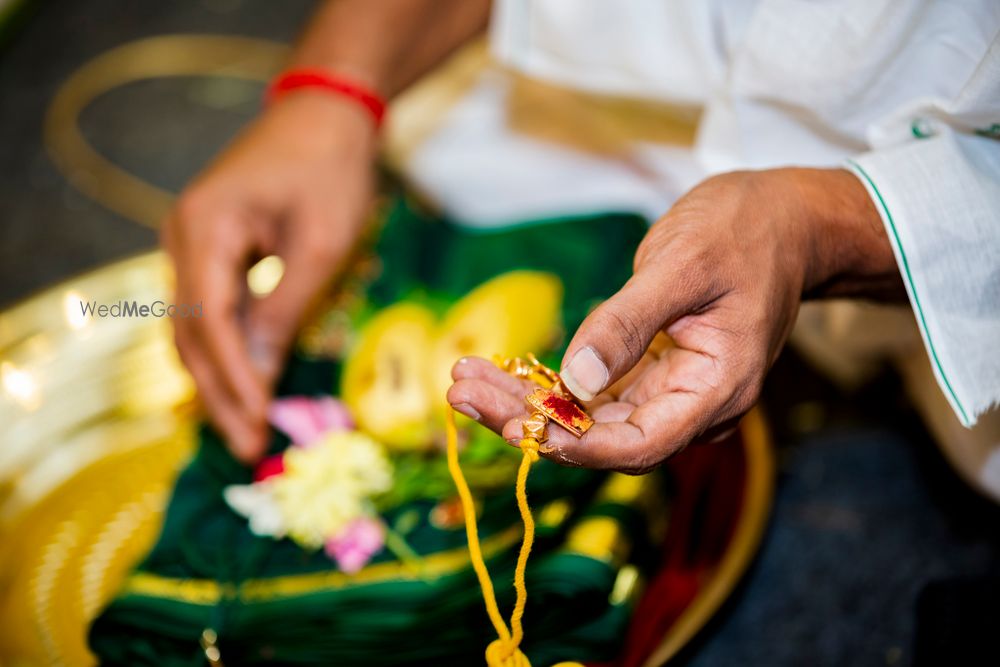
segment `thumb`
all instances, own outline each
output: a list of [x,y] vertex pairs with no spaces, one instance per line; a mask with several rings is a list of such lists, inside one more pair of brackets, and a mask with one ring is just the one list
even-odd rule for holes
[[290,254],[286,257],[285,270],[279,283],[271,293],[263,297],[252,300],[248,310],[248,346],[252,361],[269,385],[275,381],[281,372],[289,350],[302,323],[304,316],[325,283],[326,267],[318,266],[305,257]]
[[641,360],[656,334],[670,324],[684,309],[685,304],[670,298],[662,276],[652,276],[649,270],[636,274],[614,295],[594,310],[582,323],[569,345],[563,359],[561,376],[566,387],[580,400],[589,401],[623,376]]

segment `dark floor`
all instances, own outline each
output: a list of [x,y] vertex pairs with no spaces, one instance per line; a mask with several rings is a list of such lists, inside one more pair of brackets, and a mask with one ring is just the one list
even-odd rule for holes
[[[855,396],[840,395],[791,355],[785,355],[768,384],[766,400],[779,448],[780,472],[772,527],[755,567],[728,609],[688,654],[689,667],[741,666],[752,667],[906,665],[913,661],[916,598],[925,585],[938,579],[995,572],[1000,559],[997,510],[967,490],[955,479],[900,396],[895,379],[889,374]],[[81,63],[117,45],[146,36],[173,33],[226,33],[290,40],[313,3],[303,0],[89,0],[28,0],[0,53],[0,279],[0,306],[7,305],[52,282],[155,245],[155,232],[109,212],[77,192],[47,157],[40,140],[43,112],[58,86]],[[106,154],[156,184],[176,190],[253,114],[259,90],[230,88],[226,104],[212,104],[198,79],[173,79],[132,85],[107,93],[84,112],[81,123],[89,139]]]
[[[770,531],[756,563],[741,592],[684,664],[693,667],[740,665],[767,666],[817,666],[906,665],[913,664],[917,597],[928,583],[962,576],[995,577],[1000,563],[1000,508],[970,490],[956,477],[901,396],[897,379],[889,373],[854,395],[842,395],[788,351],[768,378],[764,401],[778,447],[779,469],[776,501]],[[937,665],[1000,665],[992,637],[969,632],[959,638],[970,652],[991,651],[994,659],[981,662],[920,662]],[[941,639],[936,608],[920,624],[924,642]],[[964,613],[997,616],[993,609],[967,608]]]
[[[100,264],[155,246],[156,233],[109,212],[71,187],[67,176],[85,181],[87,174],[63,175],[56,170],[41,142],[44,113],[60,84],[83,63],[112,48],[143,37],[179,33],[231,34],[291,41],[313,5],[310,0],[173,0],[162,2],[150,0],[12,0],[20,6],[0,48],[0,240],[0,308],[43,286]],[[116,89],[97,99],[79,120],[87,138],[100,152],[154,184],[177,191],[256,111],[260,92],[250,85],[216,80],[215,92],[223,87],[227,97],[221,105],[207,93],[204,79],[180,78],[139,83]]]

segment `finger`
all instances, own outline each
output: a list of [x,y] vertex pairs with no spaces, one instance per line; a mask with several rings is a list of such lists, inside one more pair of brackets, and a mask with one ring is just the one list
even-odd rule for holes
[[490,361],[480,357],[468,356],[458,360],[452,369],[452,378],[457,381],[464,379],[477,379],[485,381],[495,386],[501,391],[525,396],[538,386],[527,380],[517,378],[502,370]]
[[251,362],[244,331],[241,325],[240,303],[244,295],[246,260],[244,253],[222,254],[213,253],[195,262],[189,271],[190,281],[185,280],[185,290],[192,302],[202,304],[202,317],[193,319],[194,344],[199,347],[209,361],[218,381],[236,400],[245,418],[256,424],[265,422],[268,399],[264,384]]
[[639,382],[653,364],[675,346],[665,333],[661,332],[656,335],[638,363],[597,397],[588,407],[592,408],[599,404],[600,399],[605,398],[609,400],[629,400],[623,398],[630,389]]
[[[636,408],[633,404],[610,400],[590,411],[592,418],[597,422],[606,422],[625,421]],[[505,423],[502,432],[503,437],[509,441],[519,439],[523,432],[522,424],[529,415],[522,409],[521,413],[512,418]],[[579,441],[576,436],[554,423],[550,423],[547,431],[552,444],[564,444],[573,445]]]
[[614,416],[628,415],[622,420],[596,422],[581,439],[576,439],[570,434],[559,431],[555,438],[550,432],[549,446],[552,450],[550,456],[556,460],[590,468],[615,470],[636,474],[644,473],[654,468],[689,442],[694,431],[689,424],[691,416],[697,412],[696,401],[691,395],[678,394],[661,397],[639,408],[626,403],[609,404],[605,409],[619,412]]
[[[484,382],[497,392],[510,394],[518,400],[520,409],[505,416],[499,421],[489,420],[488,427],[500,434],[501,427],[515,415],[525,416],[531,411],[526,403],[524,398],[538,388],[537,384],[529,380],[517,378],[504,371],[491,362],[479,357],[463,357],[453,366],[452,376],[456,383],[465,380],[475,380]],[[477,401],[487,402],[487,398],[481,398],[478,393],[470,405],[463,406],[453,405],[459,411],[474,418],[479,413]],[[614,399],[606,392],[587,404],[586,409],[591,412]],[[471,407],[472,411],[467,410]]]
[[620,291],[602,304],[586,318],[575,334],[564,357],[561,374],[567,388],[581,400],[589,401],[624,375],[640,361],[656,335],[681,314],[694,309],[698,294],[689,290],[677,289],[671,282],[670,274],[657,270],[647,270],[634,275]]
[[199,389],[199,396],[210,420],[220,431],[230,450],[236,458],[246,463],[255,463],[264,453],[267,442],[267,431],[262,428],[255,429],[248,424],[241,414],[231,395],[220,386],[210,364],[199,346],[195,346],[190,343],[190,335],[180,326],[175,333],[177,348],[184,364],[192,374]]
[[[238,245],[239,235],[229,232],[208,234],[206,238],[185,238],[183,226],[178,226],[176,233],[165,237],[177,268],[177,303],[202,304],[202,316],[198,318],[175,318],[179,345],[184,345],[184,355],[212,420],[223,433],[232,451],[245,460],[251,460],[257,448],[263,449],[266,432],[266,403],[259,394],[255,397],[246,393],[261,385],[259,379],[247,373],[248,361],[239,359],[243,336],[238,327],[236,303],[227,304],[218,294],[227,290],[226,285],[242,272],[241,256],[248,252],[246,244]],[[226,363],[243,367],[242,373],[226,373]],[[215,268],[224,266],[227,261],[231,268],[228,274]],[[229,361],[227,355],[237,355],[235,362]]]
[[[539,386],[530,380],[517,378],[504,371],[491,362],[479,357],[463,357],[452,367],[452,376],[454,380],[469,379],[478,379],[483,380],[493,385],[499,390],[513,394],[521,398],[522,402],[522,411],[528,411],[528,406],[522,400]],[[591,410],[614,399],[608,391],[586,404],[586,409]]]
[[[579,441],[577,437],[554,423],[550,423],[546,431],[548,439],[539,450],[542,455],[552,459],[564,465],[583,466],[584,463],[572,454]],[[613,401],[608,401],[593,409],[591,415],[596,421],[609,422],[625,421],[634,410],[635,406],[625,403]],[[528,415],[523,412],[509,420],[504,425],[501,434],[508,442],[515,444],[524,437],[523,424]]]
[[455,382],[448,390],[447,399],[454,409],[463,414],[474,419],[495,432],[500,433],[506,423],[515,417],[524,415],[525,409],[523,394],[519,392],[513,393],[501,389],[487,381],[479,379],[462,379]]
[[[638,406],[628,402],[619,401],[606,404],[594,411],[595,423],[580,439],[554,425],[549,426],[548,456],[561,463],[601,469],[610,469],[633,473],[646,472],[695,440],[708,439],[733,426],[735,418],[749,408],[753,401],[743,402],[734,398],[721,385],[717,387],[705,386],[697,390],[678,389],[657,395]],[[516,418],[505,425],[503,432],[505,439],[519,435],[521,418]]]
[[[236,395],[224,380],[207,350],[201,328],[205,320],[194,318],[175,318],[173,322],[177,347],[182,359],[194,378],[203,404],[210,419],[221,432],[230,448],[239,459],[250,462],[263,453],[267,435],[266,426],[261,418],[248,418],[242,405],[237,402]],[[164,224],[161,241],[174,263],[176,276],[175,304],[194,304],[202,300],[203,292],[199,287],[198,268],[205,263],[204,251],[212,249],[212,245],[203,240],[187,238],[184,233],[184,227],[174,210]],[[219,312],[214,306],[210,305],[208,313]]]
[[[301,232],[288,241],[292,244],[281,252],[285,267],[284,274],[273,292],[262,298],[251,299],[248,309],[247,323],[250,355],[254,363],[269,384],[276,379],[306,315],[337,272],[350,248],[346,238],[339,243],[318,239],[307,232]],[[334,224],[331,220],[322,219],[312,224],[326,226]],[[299,229],[308,230],[311,225],[303,224]]]
[[660,357],[644,366],[642,373],[636,375],[631,383],[620,394],[619,399],[635,405],[642,405],[658,395],[674,391],[693,391],[712,383],[718,371],[711,359],[705,355],[685,349],[674,348],[667,351]]

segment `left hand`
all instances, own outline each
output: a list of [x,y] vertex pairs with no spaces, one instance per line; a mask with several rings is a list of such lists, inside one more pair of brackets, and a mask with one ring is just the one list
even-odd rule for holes
[[[690,443],[723,438],[758,400],[765,375],[778,356],[792,328],[803,295],[899,296],[901,283],[892,251],[878,214],[861,183],[845,170],[780,169],[726,174],[708,179],[686,195],[652,227],[636,253],[634,274],[624,287],[587,317],[568,346],[561,369],[565,385],[584,402],[597,423],[579,440],[554,424],[549,427],[545,456],[566,464],[643,474]],[[452,406],[516,443],[520,437],[530,383],[512,378],[484,359],[466,358],[455,365],[448,399]],[[661,332],[669,336],[671,343],[650,345]]]
[[[204,303],[203,317],[175,319],[175,337],[179,354],[195,380],[205,411],[235,456],[246,464],[256,463],[266,452],[269,436],[266,417],[273,390],[302,319],[336,273],[359,236],[371,198],[373,166],[377,148],[375,127],[369,115],[350,99],[302,89],[284,97],[269,106],[183,193],[163,228],[163,243],[175,266],[178,303]],[[285,260],[287,269],[275,290],[265,298],[253,298],[246,284],[246,271],[257,259],[275,253]]]

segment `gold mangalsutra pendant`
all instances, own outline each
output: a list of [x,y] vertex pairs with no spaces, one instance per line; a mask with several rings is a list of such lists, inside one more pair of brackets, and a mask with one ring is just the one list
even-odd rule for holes
[[552,421],[558,424],[578,438],[579,438],[594,424],[594,420],[574,401],[549,390],[539,388],[524,398],[529,404]]
[[594,424],[594,420],[589,416],[563,384],[558,373],[542,364],[534,355],[528,354],[526,360],[517,357],[508,359],[494,358],[495,362],[499,367],[513,376],[534,381],[541,386],[524,398],[533,411],[523,425],[524,436],[536,439],[540,444],[547,440],[546,428],[548,421],[554,422],[579,438]]

